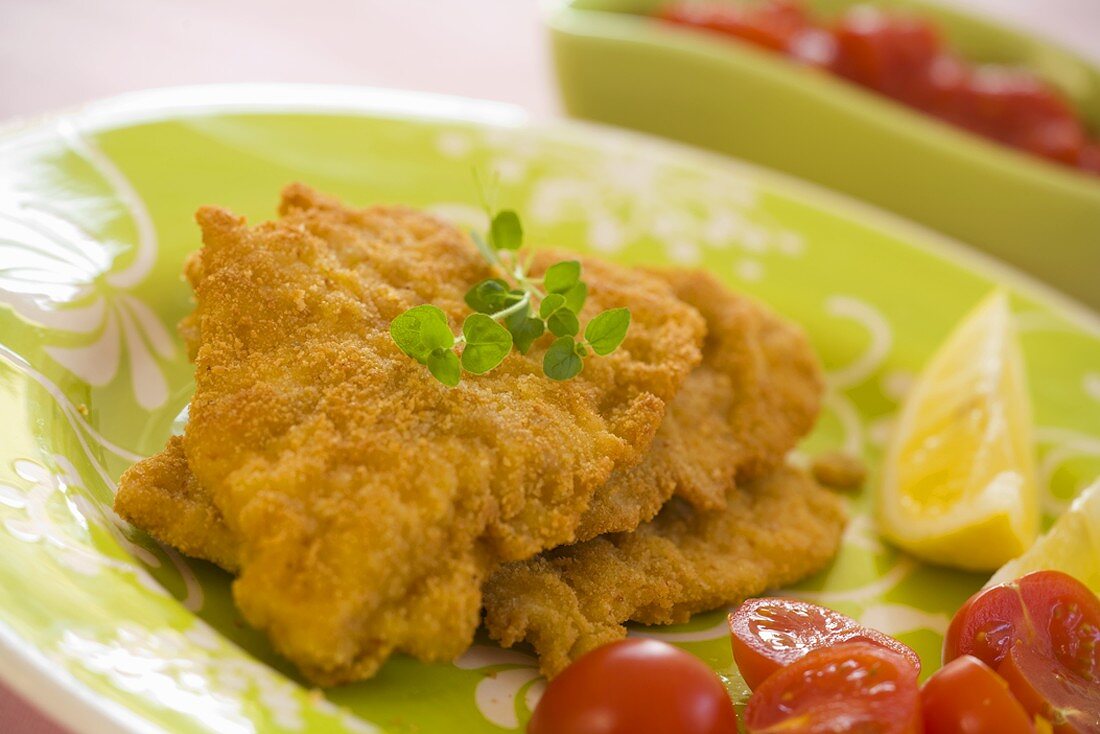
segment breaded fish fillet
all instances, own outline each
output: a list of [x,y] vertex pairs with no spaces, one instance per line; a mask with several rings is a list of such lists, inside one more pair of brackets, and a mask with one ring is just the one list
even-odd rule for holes
[[597,491],[578,529],[579,541],[605,533],[627,531],[652,518],[673,493],[701,509],[719,509],[725,506],[725,494],[736,479],[748,480],[772,470],[812,427],[820,409],[823,380],[819,361],[800,329],[786,322],[753,300],[735,293],[705,272],[685,270],[652,270],[671,284],[677,296],[697,309],[707,322],[707,335],[701,364],[692,371],[673,401],[645,459],[637,466],[614,473],[606,486]]
[[[648,453],[638,466],[614,472],[606,484],[596,491],[577,528],[576,540],[586,540],[604,533],[627,531],[652,518],[674,492],[704,510],[724,507],[726,491],[735,479],[747,481],[775,467],[812,425],[820,406],[822,379],[819,363],[801,331],[753,300],[733,293],[709,274],[698,271],[659,270],[651,272],[669,282],[677,296],[700,311],[706,320],[707,332],[702,362],[689,374],[667,412]],[[236,568],[234,541],[217,516],[217,510],[188,472],[181,444],[171,443],[162,456],[131,472],[118,504],[133,522],[188,554],[210,560],[232,571]],[[181,327],[192,353],[198,352],[198,335],[190,316]]]
[[[580,377],[557,383],[540,374],[546,339],[525,356],[510,354],[499,368],[448,390],[398,350],[387,330],[393,317],[424,301],[439,305],[456,325],[468,310],[462,299],[470,285],[493,275],[464,236],[430,216],[394,206],[351,211],[298,185],[285,191],[280,221],[251,227],[222,209],[199,210],[204,247],[188,268],[198,305],[187,328],[196,344],[196,389],[183,442],[123,475],[116,504],[121,515],[137,520],[152,476],[176,491],[206,490],[237,545],[235,564],[234,598],[248,622],[268,633],[274,645],[316,683],[331,684],[367,677],[396,649],[427,659],[451,659],[465,649],[479,620],[481,583],[497,562],[526,557],[571,539],[593,493],[616,470],[641,460],[673,396],[698,361],[703,320],[660,279],[595,261],[582,263],[590,294],[583,318],[609,307],[630,306],[633,322],[623,346],[611,356],[589,360]],[[180,446],[195,479],[170,475]]]
[[590,649],[625,636],[627,620],[651,624],[686,622],[693,613],[737,603],[746,597],[793,582],[824,567],[838,550],[845,519],[841,499],[819,486],[803,471],[786,466],[728,493],[723,511],[702,513],[676,497],[651,521],[631,533],[613,534],[547,552],[531,560],[505,565],[493,575],[485,590],[486,626],[491,636],[507,647],[526,640],[538,654],[542,671],[550,677]]

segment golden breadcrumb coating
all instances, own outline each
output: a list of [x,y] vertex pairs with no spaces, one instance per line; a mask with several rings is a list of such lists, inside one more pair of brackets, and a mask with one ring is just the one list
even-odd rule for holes
[[866,482],[867,470],[866,464],[858,457],[842,451],[831,451],[815,456],[811,466],[811,471],[816,480],[823,485],[834,489],[849,490],[857,490]]
[[162,542],[176,548],[187,555],[208,560],[228,570],[236,570],[238,550],[237,542],[226,526],[220,512],[213,504],[209,494],[199,483],[188,467],[181,437],[173,436],[161,452],[136,464],[125,473],[115,500],[114,509],[124,519],[142,528]]
[[[706,272],[659,270],[652,272],[670,282],[677,296],[699,310],[706,319],[707,333],[702,362],[690,373],[670,406],[647,455],[637,466],[614,472],[606,484],[597,490],[576,531],[577,540],[586,540],[604,533],[627,531],[652,518],[674,492],[701,508],[724,507],[724,493],[737,476],[745,481],[776,466],[811,426],[819,408],[822,378],[816,358],[802,332],[750,298],[734,294]],[[231,535],[219,518],[217,526],[209,518],[219,516],[209,497],[188,497],[188,501],[205,501],[208,513],[193,515],[166,507],[184,496],[179,492],[156,493],[157,487],[139,487],[135,476],[120,499],[120,512],[135,524],[187,553],[235,570]],[[180,327],[193,353],[198,349],[194,320],[188,317]],[[205,494],[193,478],[176,477],[175,484],[192,488],[197,495]],[[168,451],[182,453],[182,446],[169,445]],[[213,546],[207,551],[202,545],[208,536]],[[186,459],[175,465],[187,472]]]
[[724,509],[714,512],[699,511],[677,498],[669,502],[655,519],[630,533],[606,535],[583,543],[546,552],[535,559],[505,565],[493,575],[485,590],[486,626],[491,636],[507,647],[526,640],[536,650],[542,671],[551,677],[588,650],[625,636],[627,620],[653,624],[686,622],[693,613],[735,604],[748,597],[795,581],[824,567],[837,552],[845,520],[841,499],[818,486],[806,473],[784,465],[769,475],[729,491]]
[[[526,356],[511,354],[498,369],[448,390],[397,349],[388,332],[389,321],[408,308],[427,301],[441,307],[455,326],[468,311],[462,296],[472,284],[493,274],[464,236],[431,216],[395,206],[352,211],[300,185],[285,190],[280,220],[251,227],[222,209],[200,209],[204,247],[187,268],[198,304],[185,329],[196,353],[196,389],[182,446],[189,468],[209,495],[238,545],[235,564],[234,598],[248,622],[268,633],[274,645],[316,683],[332,684],[368,677],[396,649],[430,660],[452,659],[467,647],[478,622],[481,584],[491,567],[571,540],[593,493],[617,467],[628,467],[642,459],[672,397],[699,359],[704,322],[659,279],[596,261],[582,261],[590,293],[583,320],[606,308],[630,306],[633,322],[622,348],[608,357],[590,359],[580,377],[564,383],[548,380],[540,373],[546,338]],[[119,511],[143,524],[133,509],[154,458],[129,471],[119,484]],[[540,253],[543,266],[556,255]]]
[[737,477],[747,480],[773,469],[812,427],[819,411],[823,381],[820,363],[800,329],[780,319],[752,299],[734,293],[706,272],[681,270],[653,270],[672,285],[676,295],[702,313],[708,327],[702,362],[691,372],[671,405],[645,459],[635,467],[615,472],[605,487],[597,491],[577,533],[580,541],[603,533],[626,531],[653,517],[673,493],[701,509],[724,508],[726,493]]

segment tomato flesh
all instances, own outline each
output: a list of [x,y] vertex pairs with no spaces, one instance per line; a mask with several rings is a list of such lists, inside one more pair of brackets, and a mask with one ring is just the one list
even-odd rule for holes
[[945,635],[943,657],[945,663],[963,654],[973,655],[994,669],[1004,659],[1014,640],[1015,634],[1025,615],[1021,597],[1013,586],[1005,584],[982,591],[968,599],[954,616]]
[[782,733],[817,734],[921,734],[921,724],[917,671],[904,656],[878,645],[864,642],[849,642],[827,648],[815,649],[767,678],[752,695],[745,712],[744,720],[748,734],[778,734]]
[[939,52],[941,44],[936,30],[929,24],[906,15],[889,15],[877,9],[865,6],[857,8],[840,19],[834,31],[837,40],[838,52],[834,70],[839,74],[857,83],[903,101],[913,101],[927,78],[927,70]]
[[1038,571],[1011,582],[981,591],[966,602],[953,619],[945,638],[944,661],[950,661],[963,654],[974,655],[998,671],[1030,715],[1049,719],[1058,733],[1083,732],[1100,734],[1100,599],[1076,579],[1058,571]]
[[953,660],[930,677],[921,691],[921,703],[925,734],[1030,734],[1033,730],[1029,716],[1010,690],[1008,684],[983,662],[973,656],[965,655]]
[[1048,658],[1027,644],[1017,642],[1010,650],[998,668],[998,672],[1006,681],[1015,697],[1031,715],[1041,717],[1050,723],[1055,734],[1100,734],[1100,683],[1064,669],[1058,672],[1052,671]]
[[666,734],[670,732],[689,734],[737,734],[737,721],[732,702],[724,686],[712,670],[696,657],[663,642],[645,639],[628,639],[606,645],[584,654],[550,682],[528,725],[528,734]]
[[851,641],[862,641],[889,649],[901,655],[919,672],[920,660],[914,651],[899,641],[880,632],[865,627],[844,614],[804,601],[779,598],[748,599],[728,616],[734,659],[746,683],[754,690],[778,669],[794,662],[813,650]]
[[980,591],[964,603],[951,622],[944,642],[944,662],[964,654],[971,654],[995,668],[1004,658],[1017,640],[1047,648],[1063,664],[1100,683],[1100,599],[1075,578],[1057,571],[1040,571],[1025,575],[1015,581]]

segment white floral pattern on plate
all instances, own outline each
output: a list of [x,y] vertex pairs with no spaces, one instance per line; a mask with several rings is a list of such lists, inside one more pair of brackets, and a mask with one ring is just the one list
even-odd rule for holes
[[[201,716],[203,723],[221,734],[253,734],[272,731],[300,732],[305,730],[303,700],[308,696],[313,709],[346,731],[356,734],[378,734],[378,729],[329,703],[318,693],[311,696],[267,667],[243,656],[227,654],[229,643],[199,620],[183,632],[173,629],[149,630],[134,624],[121,624],[108,640],[74,630],[65,631],[56,646],[56,652],[66,665],[74,664],[106,677],[119,689],[138,694],[157,705],[184,714]],[[264,722],[258,722],[244,710],[253,699],[260,705]]]
[[[524,185],[532,189],[523,207],[524,215],[541,224],[583,223],[588,244],[598,252],[611,255],[644,238],[653,238],[661,243],[669,260],[682,265],[699,265],[703,248],[738,251],[741,256],[734,260],[733,274],[744,280],[757,281],[765,275],[764,256],[799,257],[806,247],[801,235],[760,213],[757,190],[748,176],[699,175],[698,171],[665,165],[661,159],[643,153],[632,139],[609,141],[598,156],[583,148],[572,147],[565,140],[548,155],[546,146],[521,132],[505,129],[474,132],[444,131],[437,138],[436,147],[443,156],[463,160],[483,156],[504,187]],[[476,213],[450,205],[447,211],[471,222]]]
[[[82,336],[78,345],[47,344],[45,350],[56,362],[92,386],[102,387],[116,378],[125,355],[137,405],[150,411],[168,400],[168,386],[157,360],[169,360],[177,354],[175,343],[156,314],[148,306],[127,291],[145,280],[157,257],[157,236],[143,202],[116,166],[69,122],[60,123],[57,131],[69,150],[93,166],[109,189],[102,196],[87,202],[87,193],[75,201],[46,197],[19,182],[20,166],[0,168],[0,303],[9,305],[29,321],[60,334]],[[137,232],[133,245],[99,237],[75,213],[95,209],[99,200],[123,205]],[[131,260],[125,267],[115,267],[124,254]]]

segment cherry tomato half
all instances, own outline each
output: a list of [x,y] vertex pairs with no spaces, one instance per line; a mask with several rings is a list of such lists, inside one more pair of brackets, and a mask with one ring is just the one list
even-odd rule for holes
[[864,627],[851,618],[832,610],[804,601],[779,598],[748,599],[729,616],[733,656],[741,673],[749,687],[755,690],[765,679],[780,668],[794,662],[812,650],[850,641],[862,641],[878,645],[900,654],[919,672],[921,661],[914,651],[899,641],[880,632]]
[[921,702],[925,734],[1029,734],[1033,731],[1030,718],[1009,689],[1008,684],[983,662],[973,656],[965,655],[952,661],[931,676],[921,691]]
[[[1045,655],[1026,643],[1016,641],[997,670],[1007,683],[1015,696],[1029,713],[1048,720],[1057,734],[1100,734],[1100,678],[1094,677],[1088,678],[1061,670]],[[1093,647],[1100,645],[1100,635]]]
[[736,734],[737,722],[731,699],[718,677],[699,659],[667,643],[646,639],[628,639],[606,645],[583,655],[550,682],[528,725],[528,734],[668,734],[675,731],[690,734]]
[[964,654],[974,655],[996,669],[1031,716],[1039,715],[1051,721],[1056,732],[1100,732],[1100,599],[1076,579],[1058,571],[1038,571],[1011,582],[981,591],[966,602],[953,619],[945,639],[944,660],[948,661]]
[[815,650],[766,679],[751,697],[743,720],[750,734],[921,734],[921,722],[917,671],[904,656],[878,645],[865,642],[849,642],[832,647]]

